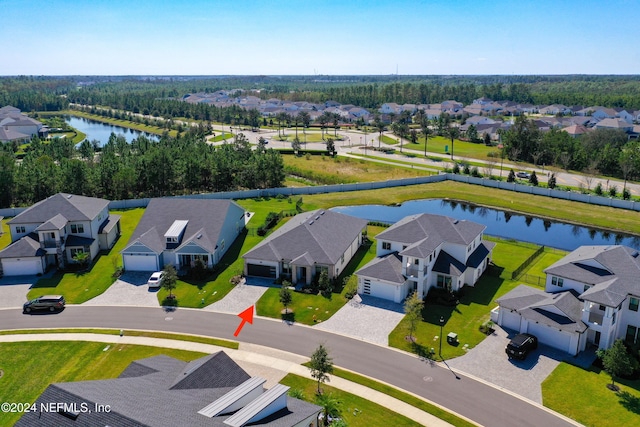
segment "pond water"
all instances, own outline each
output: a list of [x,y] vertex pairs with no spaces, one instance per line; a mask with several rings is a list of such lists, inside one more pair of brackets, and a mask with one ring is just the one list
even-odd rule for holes
[[529,242],[565,250],[571,251],[583,245],[600,245],[621,244],[640,250],[640,236],[635,236],[564,223],[487,208],[471,204],[437,199],[430,200],[419,200],[406,202],[398,206],[369,205],[338,207],[332,210],[364,219],[389,223],[394,223],[406,216],[421,213],[439,214],[462,220],[470,220],[487,226],[484,234],[505,238]]
[[73,116],[66,116],[65,121],[72,127],[86,134],[86,139],[90,141],[96,140],[99,141],[99,146],[102,146],[107,143],[111,133],[115,133],[117,135],[123,135],[129,143],[135,138],[141,135],[143,135],[152,140],[158,140],[157,135],[152,134],[122,127]]

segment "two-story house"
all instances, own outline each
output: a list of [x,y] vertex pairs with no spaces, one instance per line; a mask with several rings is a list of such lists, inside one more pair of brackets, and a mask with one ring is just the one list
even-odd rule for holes
[[100,250],[108,250],[113,246],[120,233],[120,215],[110,215],[108,209],[109,200],[68,194],[58,193],[29,207],[7,223],[10,229],[12,243],[0,252],[0,260],[1,272],[6,276],[42,274],[50,267],[64,268],[69,264],[74,262],[75,255],[80,252],[88,253],[91,261],[97,256]]
[[605,246],[582,246],[549,267],[545,269],[546,277],[545,292],[522,285],[497,300],[499,305],[497,323],[508,328],[537,335],[541,342],[575,355],[591,344],[603,349],[610,348],[617,339],[624,339],[631,343],[640,343],[640,258],[637,250],[621,245]]
[[419,297],[424,298],[431,287],[437,287],[457,291],[464,286],[474,286],[490,262],[494,243],[483,240],[484,225],[468,221],[462,221],[445,216],[428,214],[419,214],[406,217],[399,221],[377,236],[376,258],[356,272],[358,279],[358,293],[395,301],[399,303],[412,293],[417,292]]

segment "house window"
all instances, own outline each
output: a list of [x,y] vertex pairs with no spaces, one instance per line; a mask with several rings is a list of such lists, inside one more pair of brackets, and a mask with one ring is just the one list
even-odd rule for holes
[[382,242],[382,249],[385,250],[390,250],[391,248],[391,243],[389,242]]
[[602,305],[599,305],[599,309],[600,311],[604,311],[606,310],[606,306]]
[[615,311],[612,315],[612,324],[613,326],[616,322],[616,315]]
[[583,292],[585,292],[589,289],[590,289],[591,286],[589,285],[585,285],[583,289]]
[[625,341],[630,344],[636,344],[638,341],[638,328],[634,326],[630,325],[628,325],[626,334]]
[[558,278],[560,277],[553,276],[552,279],[552,285],[559,287],[563,287],[563,278]]
[[640,302],[638,298],[632,297],[631,297],[629,301],[629,310],[638,312],[639,302]]
[[71,233],[78,234],[84,233],[84,228],[82,224],[71,224],[70,229],[71,227]]
[[220,250],[223,251],[224,251],[225,247],[225,240],[223,239],[220,244]]
[[328,275],[328,267],[326,266],[316,265],[315,268],[315,273],[316,275],[320,275],[323,271],[327,273]]
[[452,283],[452,278],[447,276],[439,275],[437,277],[437,287],[442,288],[451,289]]
[[21,233],[26,233],[26,229],[25,226],[16,226],[15,229],[16,229],[16,233],[23,234]]
[[85,253],[84,248],[71,248],[70,250],[70,254],[72,259],[78,254],[81,253]]
[[415,265],[419,265],[419,259],[415,259],[414,262]]

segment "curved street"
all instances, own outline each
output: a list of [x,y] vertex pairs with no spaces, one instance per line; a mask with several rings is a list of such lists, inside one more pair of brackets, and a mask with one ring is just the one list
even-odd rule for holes
[[88,306],[68,306],[64,311],[56,315],[23,315],[19,309],[0,310],[0,325],[5,329],[58,328],[72,328],[83,327],[155,330],[203,335],[261,345],[309,357],[320,343],[327,345],[336,365],[391,384],[432,401],[485,426],[497,427],[526,426],[565,427],[577,424],[542,407],[448,369],[442,366],[399,351],[307,327],[263,318],[255,318],[253,325],[246,325],[237,339],[233,334],[240,320],[236,315],[189,309],[170,311],[159,308]]

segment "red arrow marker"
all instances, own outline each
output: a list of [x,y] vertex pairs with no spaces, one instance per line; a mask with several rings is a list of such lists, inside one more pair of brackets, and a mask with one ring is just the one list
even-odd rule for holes
[[234,336],[238,336],[244,325],[247,321],[249,324],[253,324],[254,307],[253,305],[248,308],[242,312],[237,315],[242,319],[242,320],[240,324],[234,333]]

